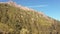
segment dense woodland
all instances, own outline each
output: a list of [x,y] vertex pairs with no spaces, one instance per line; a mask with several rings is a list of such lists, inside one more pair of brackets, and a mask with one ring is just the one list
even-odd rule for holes
[[24,10],[20,8],[15,7],[8,4],[2,3],[0,3],[0,34],[60,34],[60,22],[54,19],[47,16],[48,17],[44,17],[43,14],[40,14],[36,11],[28,10]]

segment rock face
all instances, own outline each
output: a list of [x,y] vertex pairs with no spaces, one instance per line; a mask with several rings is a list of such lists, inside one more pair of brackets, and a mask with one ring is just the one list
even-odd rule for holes
[[[0,33],[3,34],[60,34],[60,22],[47,16],[40,12],[40,13],[34,10],[30,9],[29,8],[25,10],[25,7],[22,8],[24,9],[20,8],[23,6],[19,7],[16,7],[19,5],[14,4],[17,6],[15,6],[12,4],[4,3],[0,3]],[[29,10],[28,11],[28,9],[29,9]]]

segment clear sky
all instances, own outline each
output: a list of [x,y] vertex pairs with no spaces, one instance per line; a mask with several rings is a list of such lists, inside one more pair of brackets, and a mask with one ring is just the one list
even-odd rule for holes
[[[12,0],[18,4],[31,8],[33,8],[34,9],[42,12],[49,16],[58,20],[60,20],[60,0]],[[5,2],[9,0],[7,0],[0,0],[0,2]]]

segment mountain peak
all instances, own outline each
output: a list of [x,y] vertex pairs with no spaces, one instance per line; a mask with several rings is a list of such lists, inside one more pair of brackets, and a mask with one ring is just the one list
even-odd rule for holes
[[25,7],[27,6],[23,6],[19,4],[16,4],[18,3],[11,1],[13,0],[11,0],[7,2],[0,2],[0,3],[9,4],[11,6],[13,6],[24,10],[33,11],[37,11],[31,8]]
[[8,2],[2,2],[0,3],[5,3],[10,5],[11,6],[18,8],[23,10],[28,11],[36,12],[41,15],[45,18],[49,20],[51,18],[47,18],[49,17],[47,16],[42,12],[39,12],[33,9],[20,5],[19,6],[16,2],[10,1]]
[[23,10],[28,11],[36,12],[44,17],[48,19],[50,19],[42,12],[37,12],[37,11],[37,10],[32,9],[21,5],[18,5],[17,3],[10,0],[11,1],[5,2],[0,2],[1,3],[5,3],[10,5],[11,6],[18,8]]

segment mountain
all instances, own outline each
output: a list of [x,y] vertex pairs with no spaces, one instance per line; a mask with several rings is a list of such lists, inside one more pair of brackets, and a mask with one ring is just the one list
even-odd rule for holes
[[37,11],[30,8],[25,7],[20,5],[18,5],[14,2],[0,2],[0,34],[60,34],[60,21],[54,19],[50,17],[45,15],[44,13],[40,12]]

